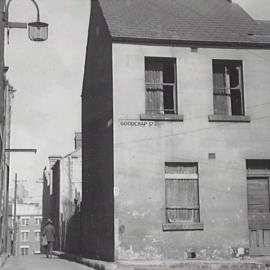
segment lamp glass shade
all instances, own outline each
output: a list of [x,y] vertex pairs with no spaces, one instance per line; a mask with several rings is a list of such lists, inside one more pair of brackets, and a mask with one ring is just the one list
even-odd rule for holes
[[35,41],[44,41],[48,39],[48,25],[47,23],[36,21],[38,22],[32,22],[28,24],[28,35],[30,40]]

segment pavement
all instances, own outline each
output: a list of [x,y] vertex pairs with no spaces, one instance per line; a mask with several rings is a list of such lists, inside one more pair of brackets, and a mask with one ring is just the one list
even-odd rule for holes
[[8,258],[9,256],[9,254],[7,253],[2,253],[0,256],[0,268],[3,267],[3,266]]
[[236,258],[229,260],[204,260],[192,259],[172,261],[123,261],[108,263],[110,262],[98,261],[80,257],[80,256],[69,254],[62,252],[55,252],[53,253],[61,258],[77,262],[86,265],[95,269],[96,270],[182,270],[186,269],[191,270],[196,270],[201,269],[208,270],[235,270],[233,269],[242,270],[252,269],[263,270],[270,270],[270,257],[247,257],[242,259]]
[[56,270],[90,270],[92,269],[84,265],[69,261],[65,260],[63,260],[55,256],[51,258],[47,258],[43,255],[31,255],[29,256],[12,256],[7,259],[6,262],[1,270]]
[[214,261],[212,260],[207,261],[199,260],[167,261],[141,261],[135,263],[131,261],[123,261],[115,263],[93,260],[74,255],[69,254],[62,252],[54,252],[55,256],[48,259],[45,255],[15,256],[8,257],[4,265],[0,270],[90,270],[164,270],[196,270],[200,269],[205,270],[257,270],[270,270],[270,257],[262,257],[238,259]]

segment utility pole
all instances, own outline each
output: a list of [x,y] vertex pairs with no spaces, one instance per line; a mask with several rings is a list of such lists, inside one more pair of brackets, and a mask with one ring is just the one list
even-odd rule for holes
[[16,254],[16,249],[18,248],[16,248],[17,229],[16,211],[16,207],[17,193],[17,173],[15,173],[15,180],[14,197],[14,219],[13,232],[14,230],[13,237],[13,256],[17,255]]
[[[15,257],[16,253],[17,247],[16,248],[17,228],[16,211],[17,192],[17,183],[18,185],[17,173],[15,173],[15,180],[14,197],[14,220],[13,227],[14,231],[13,234],[13,254]],[[21,149],[5,149],[6,152],[32,152],[36,154],[37,150],[38,149],[30,149],[25,148]]]

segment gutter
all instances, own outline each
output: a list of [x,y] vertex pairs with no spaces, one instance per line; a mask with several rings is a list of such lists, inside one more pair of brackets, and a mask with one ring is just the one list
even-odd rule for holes
[[144,44],[153,45],[160,46],[158,45],[170,46],[193,47],[217,48],[224,48],[247,49],[266,49],[266,50],[270,49],[270,41],[269,43],[261,42],[261,43],[249,41],[245,42],[225,41],[207,41],[185,40],[178,40],[158,39],[142,38],[126,37],[112,37],[112,41],[115,43],[123,43]]

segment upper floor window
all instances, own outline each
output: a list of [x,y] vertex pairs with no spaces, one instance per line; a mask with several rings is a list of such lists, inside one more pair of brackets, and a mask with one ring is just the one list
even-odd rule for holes
[[167,58],[149,57],[145,57],[145,74],[146,96],[146,114],[177,114],[177,108],[176,81],[176,58]]
[[41,225],[42,218],[40,217],[35,217],[35,225]]
[[41,230],[35,230],[35,241],[40,241],[40,233],[41,235],[40,231]]
[[29,224],[29,218],[28,217],[26,218],[21,218],[21,225],[24,226],[28,226]]
[[213,83],[214,107],[214,114],[216,115],[239,116],[244,115],[244,99],[243,84],[242,65],[242,61],[230,60],[213,60]]
[[24,242],[29,241],[29,231],[21,231],[21,241]]

